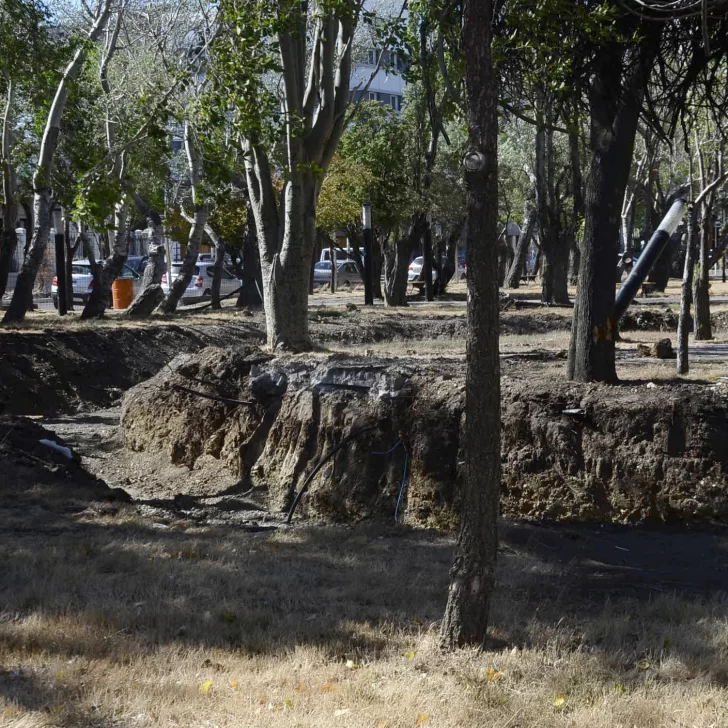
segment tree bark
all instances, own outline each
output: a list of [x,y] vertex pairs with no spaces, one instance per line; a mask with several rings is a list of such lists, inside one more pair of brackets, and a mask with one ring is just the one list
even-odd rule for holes
[[[211,308],[216,311],[221,309],[220,293],[222,277],[224,267],[225,249],[225,245],[223,240],[209,223],[205,223],[203,232],[215,249],[215,263],[213,267],[213,278],[210,289],[211,303]],[[180,213],[185,220],[191,225],[195,224],[194,217],[189,215],[181,204],[180,209]]]
[[713,226],[712,206],[709,199],[703,205],[702,221],[698,241],[699,249],[697,277],[695,277],[694,294],[695,313],[694,318],[694,340],[709,340],[713,338],[710,316],[710,281],[709,277],[710,271],[709,261],[710,255],[710,236]]
[[49,110],[45,129],[42,140],[38,161],[33,177],[34,199],[34,216],[35,222],[33,236],[17,281],[12,300],[3,320],[5,323],[22,321],[32,304],[32,297],[36,276],[44,257],[50,236],[52,199],[50,184],[54,163],[54,159],[59,140],[61,120],[72,84],[80,72],[90,47],[99,38],[107,23],[111,12],[112,0],[104,0],[92,27],[87,36],[87,42],[80,43],[71,61],[66,68],[57,88],[55,96]]
[[206,235],[212,242],[215,248],[215,263],[213,273],[213,279],[211,289],[211,307],[214,311],[222,309],[220,298],[220,294],[222,278],[224,268],[225,252],[225,245],[222,239],[209,224],[206,224],[204,230]]
[[562,202],[559,197],[555,175],[555,167],[553,141],[553,120],[539,110],[537,114],[536,149],[536,180],[538,215],[541,246],[543,256],[542,279],[542,302],[548,304],[568,304],[568,264],[571,246],[562,224]]
[[252,209],[249,202],[247,206],[246,232],[244,236],[241,253],[242,261],[242,286],[236,302],[236,307],[260,307],[263,302],[262,294],[263,288],[256,224]]
[[191,187],[191,193],[194,204],[194,220],[190,229],[187,248],[180,272],[174,281],[170,283],[169,291],[157,309],[160,313],[169,314],[175,311],[179,302],[190,283],[198,257],[203,234],[208,221],[209,213],[209,206],[201,202],[199,197],[200,173],[200,162],[192,135],[192,130],[188,122],[185,126],[185,147],[188,163]]
[[518,241],[512,262],[504,281],[504,287],[508,289],[516,289],[520,287],[521,277],[525,274],[528,253],[534,231],[537,221],[537,209],[533,202],[531,195],[526,200],[524,213],[525,223],[522,233]]
[[472,645],[483,645],[486,635],[491,596],[495,581],[498,538],[497,531],[500,489],[500,402],[497,219],[498,200],[497,117],[498,87],[492,66],[491,49],[491,3],[478,0],[463,0],[462,40],[465,54],[465,73],[469,128],[468,150],[464,162],[468,199],[468,361],[466,379],[465,465],[460,528],[454,561],[450,574],[448,600],[440,631],[440,645],[446,649]]
[[164,260],[166,252],[164,244],[160,244],[155,247],[150,247],[148,255],[148,261],[144,272],[141,289],[127,311],[127,316],[148,316],[162,301],[164,297],[163,290],[160,285],[165,266]]
[[682,284],[678,331],[677,374],[682,375],[689,373],[689,357],[688,352],[691,323],[692,283],[694,264],[695,243],[697,236],[697,222],[698,206],[692,206],[688,218],[686,252]]
[[617,44],[601,49],[590,90],[590,107],[591,117],[590,144],[592,156],[586,194],[585,230],[569,354],[568,377],[576,381],[616,382],[615,349],[616,323],[614,313],[617,256],[621,207],[629,174],[641,105],[661,28],[657,22],[645,25],[643,38],[634,58]]
[[585,208],[583,178],[581,168],[579,121],[579,115],[578,106],[575,105],[569,127],[569,144],[573,205],[570,241],[571,251],[571,256],[569,276],[569,283],[575,286],[578,282],[578,277],[581,255],[581,243],[579,239],[579,233],[584,216]]
[[0,160],[2,164],[3,204],[2,229],[0,231],[0,301],[5,295],[11,263],[15,255],[17,247],[17,237],[16,228],[18,208],[17,195],[17,179],[15,167],[12,157],[15,96],[15,83],[9,78],[7,82],[6,105],[2,125],[0,140]]

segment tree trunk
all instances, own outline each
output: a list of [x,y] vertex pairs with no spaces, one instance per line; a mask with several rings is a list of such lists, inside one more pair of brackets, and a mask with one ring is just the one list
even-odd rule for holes
[[198,257],[205,226],[209,215],[209,207],[205,204],[195,204],[194,221],[190,229],[187,247],[180,271],[175,280],[171,282],[169,289],[164,299],[156,310],[160,313],[167,314],[174,313],[185,291],[190,284]]
[[191,193],[195,208],[193,222],[190,229],[187,248],[180,272],[175,280],[171,283],[167,294],[157,310],[164,314],[169,314],[175,311],[179,302],[190,283],[198,257],[200,246],[209,215],[209,206],[199,200],[200,170],[200,163],[189,123],[185,127],[184,138],[191,185]]
[[460,530],[450,578],[448,600],[440,631],[440,645],[446,649],[472,645],[483,645],[486,635],[490,602],[495,580],[498,539],[497,530],[500,490],[500,399],[499,336],[497,212],[498,205],[497,114],[498,88],[491,61],[491,3],[474,0],[464,0],[462,38],[466,60],[465,71],[469,124],[469,142],[464,164],[468,195],[468,274],[469,282],[466,392],[465,459]]
[[384,249],[384,300],[387,307],[407,306],[407,295],[409,254],[411,249],[411,240],[407,237],[403,237],[396,240]]
[[263,287],[255,218],[249,202],[247,203],[246,232],[243,239],[242,250],[242,286],[236,302],[236,307],[258,307],[263,304],[262,293]]
[[[308,326],[308,295],[311,258],[313,248],[317,185],[312,175],[297,174],[298,179],[288,182],[285,203],[283,240],[280,253],[262,257],[261,264],[263,277],[264,305],[269,348],[299,351],[310,349]],[[260,227],[257,236],[262,237]]]
[[455,275],[458,269],[458,258],[457,260],[458,246],[465,221],[465,220],[457,224],[455,228],[449,234],[445,243],[445,248],[444,255],[441,256],[445,262],[440,271],[439,288],[439,293],[444,293],[449,283]]
[[682,375],[689,373],[689,357],[688,353],[689,341],[689,334],[691,326],[692,281],[693,277],[695,245],[697,236],[697,224],[698,206],[693,206],[688,217],[686,251],[681,293],[680,311],[678,325],[678,335],[677,374]]
[[584,193],[581,166],[579,123],[579,115],[578,104],[574,108],[569,131],[569,145],[571,169],[573,208],[573,215],[570,240],[571,252],[571,258],[569,276],[569,284],[576,286],[578,282],[578,274],[581,256],[581,248],[579,236],[584,215]]
[[116,207],[115,211],[113,252],[105,259],[99,285],[95,287],[81,315],[81,319],[98,318],[103,316],[110,300],[112,286],[117,277],[121,275],[125,263],[128,257],[128,230],[127,226],[128,208],[128,202],[125,197]]
[[2,227],[0,234],[0,302],[6,292],[11,263],[14,258],[17,247],[17,235],[16,230],[18,206],[17,199],[17,179],[15,167],[12,157],[15,92],[15,85],[12,80],[8,80],[6,106],[2,122],[3,126],[0,136],[0,159],[2,165],[3,206]]
[[556,245],[550,248],[550,254],[544,253],[542,275],[542,302],[549,304],[569,304],[568,287],[568,275],[570,247],[560,242]]
[[525,274],[528,252],[537,220],[537,210],[529,194],[525,204],[525,225],[515,250],[512,262],[504,281],[504,287],[508,289],[516,289],[520,287],[521,277]]
[[220,298],[221,285],[224,266],[225,254],[225,245],[222,239],[209,224],[205,224],[205,233],[214,245],[216,254],[211,291],[211,309],[218,310],[222,309]]
[[422,236],[423,264],[422,269],[422,275],[424,283],[424,287],[425,301],[429,302],[434,301],[434,293],[432,275],[433,269],[432,236],[430,219],[428,215],[423,215]]
[[112,0],[105,0],[87,37],[87,41],[79,44],[73,58],[66,68],[57,88],[55,96],[49,110],[45,129],[42,140],[38,161],[33,177],[34,201],[34,233],[18,278],[11,303],[3,319],[5,323],[22,321],[32,304],[32,294],[38,270],[44,258],[50,235],[52,204],[50,182],[53,170],[55,153],[58,145],[61,121],[72,83],[80,72],[88,52],[103,31],[108,21],[111,11]]
[[709,276],[710,270],[709,264],[710,252],[710,236],[713,226],[712,205],[707,201],[703,206],[702,222],[698,241],[699,247],[698,269],[694,287],[694,302],[695,306],[694,325],[694,340],[709,340],[713,338],[710,316],[710,298],[709,294],[710,282]]
[[551,118],[542,114],[540,110],[537,115],[536,152],[536,182],[539,228],[543,258],[542,279],[542,302],[546,304],[569,304],[568,291],[568,264],[571,246],[562,224],[562,202],[559,198],[556,187],[554,151],[553,142],[554,133]]
[[164,259],[166,252],[164,244],[160,244],[155,247],[150,247],[148,255],[148,261],[144,272],[141,289],[127,311],[127,316],[148,316],[163,300],[164,294],[160,284],[165,267]]
[[586,208],[585,229],[577,294],[575,303],[568,368],[568,378],[577,381],[616,382],[615,351],[616,322],[614,315],[617,258],[621,208],[629,175],[641,104],[654,53],[655,41],[661,30],[658,23],[647,24],[641,47],[637,49],[638,57],[626,72],[627,80],[623,89],[623,67],[629,63],[619,46],[602,50],[590,89],[590,105],[591,119],[590,144],[592,155],[586,193]]
[[[222,277],[224,266],[225,250],[225,246],[224,242],[208,222],[204,224],[204,234],[215,249],[215,263],[213,267],[213,277],[210,289],[211,301],[211,309],[216,310],[221,310],[220,292]],[[180,205],[180,213],[185,220],[191,225],[195,224],[194,217],[187,213],[182,205]]]

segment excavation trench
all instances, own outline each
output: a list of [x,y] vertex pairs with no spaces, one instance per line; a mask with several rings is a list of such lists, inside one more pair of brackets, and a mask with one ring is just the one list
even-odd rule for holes
[[[463,453],[464,365],[462,359],[394,359],[324,354],[275,357],[251,346],[234,349],[208,347],[197,353],[178,356],[157,375],[131,389],[122,400],[122,426],[125,448],[193,469],[212,461],[235,477],[240,493],[257,486],[264,490],[269,510],[284,512],[315,467],[347,437],[352,440],[317,471],[298,507],[297,516],[347,522],[378,516],[393,518],[400,499],[399,518],[407,523],[448,529],[456,525]],[[505,515],[534,519],[626,523],[653,522],[712,522],[728,520],[728,479],[724,454],[728,449],[727,397],[719,387],[667,383],[658,387],[582,385],[505,376],[503,380],[502,509]],[[179,493],[185,493],[185,478],[179,478]]]

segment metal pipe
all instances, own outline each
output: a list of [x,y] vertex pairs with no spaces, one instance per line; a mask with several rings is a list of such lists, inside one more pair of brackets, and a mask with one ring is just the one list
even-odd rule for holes
[[667,213],[645,247],[643,251],[635,263],[627,279],[618,292],[615,303],[615,317],[617,321],[622,317],[631,303],[640,287],[644,282],[659,257],[664,250],[670,238],[677,228],[687,207],[687,200],[681,196],[675,199]]

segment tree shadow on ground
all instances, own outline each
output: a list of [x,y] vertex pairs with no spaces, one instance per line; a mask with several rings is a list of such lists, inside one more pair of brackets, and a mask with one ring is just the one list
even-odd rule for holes
[[[31,710],[46,710],[78,699],[81,688],[41,679],[26,671],[22,660],[38,655],[63,659],[132,661],[161,646],[285,657],[302,645],[314,646],[333,661],[346,654],[373,660],[395,640],[434,629],[444,610],[453,538],[388,523],[368,523],[355,526],[300,526],[274,529],[270,524],[224,528],[188,521],[170,507],[167,517],[149,519],[133,504],[95,501],[97,496],[43,506],[39,490],[34,508],[6,502],[0,556],[5,567],[0,577],[0,654],[5,655],[4,672],[0,673],[0,697]],[[671,653],[723,685],[728,679],[700,620],[706,611],[725,610],[721,595],[728,589],[728,535],[725,530],[691,532],[665,528],[503,523],[497,594],[491,617],[494,649],[535,648],[553,638],[575,640],[574,649],[590,649],[626,682],[641,654],[652,656],[670,642]]]

